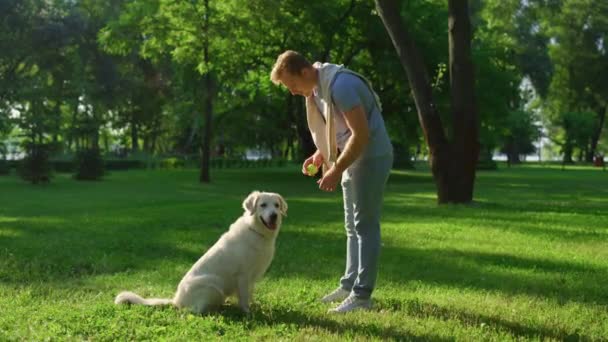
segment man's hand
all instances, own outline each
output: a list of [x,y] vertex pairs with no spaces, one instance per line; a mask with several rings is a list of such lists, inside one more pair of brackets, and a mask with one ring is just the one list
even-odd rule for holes
[[333,191],[335,190],[338,183],[341,179],[341,173],[334,167],[332,167],[332,168],[328,170],[322,178],[317,181],[319,185],[319,189],[323,190],[324,191]]
[[305,160],[302,167],[302,173],[305,175],[310,176],[307,169],[310,164],[314,164],[318,169],[320,169],[322,164],[323,164],[323,157],[321,153],[317,150],[314,154]]

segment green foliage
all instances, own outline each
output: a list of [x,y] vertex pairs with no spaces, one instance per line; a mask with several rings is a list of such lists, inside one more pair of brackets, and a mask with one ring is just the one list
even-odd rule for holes
[[538,141],[540,137],[540,131],[531,112],[523,111],[511,111],[505,121],[500,133],[501,143],[501,152],[506,154],[511,162],[519,162],[519,156],[524,155],[531,154],[535,152],[534,142]]
[[498,163],[495,161],[491,159],[480,159],[477,164],[476,169],[479,170],[483,170],[488,171],[497,170],[498,168]]
[[[268,75],[276,56],[285,49],[297,49],[311,59],[340,63],[369,77],[383,101],[383,115],[392,141],[407,153],[402,155],[405,162],[423,140],[409,86],[392,45],[371,1],[353,0],[320,1],[210,0],[208,13],[203,0],[67,1],[3,0],[0,7],[0,141],[17,126],[19,133],[34,143],[58,143],[58,151],[71,152],[86,148],[99,148],[108,154],[118,143],[125,151],[167,155],[197,153],[202,147],[204,124],[204,98],[213,97],[212,150],[221,158],[236,159],[248,148],[267,149],[274,158],[300,159],[305,148],[306,126],[301,99],[290,99],[285,90],[270,83]],[[529,78],[540,98],[538,114],[559,146],[572,145],[572,153],[590,152],[595,139],[605,151],[605,132],[596,137],[596,131],[572,132],[562,126],[566,113],[595,113],[595,124],[583,127],[598,127],[600,109],[606,107],[608,84],[602,74],[607,69],[605,39],[608,6],[605,1],[579,0],[525,1],[470,0],[474,36],[472,44],[480,119],[480,139],[485,155],[503,147],[514,131],[512,113],[524,110],[525,99],[518,89],[524,76]],[[439,112],[446,116],[449,112],[447,1],[405,1],[401,7],[426,62]],[[208,89],[203,80],[209,74],[213,85]],[[444,119],[449,134],[451,122]],[[208,44],[209,58],[203,53]],[[20,115],[9,118],[16,110]]]
[[518,28],[514,23],[517,19],[520,6],[516,1],[483,1],[473,16],[472,20],[475,26],[473,45],[473,56],[475,64],[476,94],[478,100],[480,121],[480,141],[482,145],[481,159],[486,160],[492,165],[489,155],[497,148],[504,144],[505,131],[513,130],[508,119],[514,111],[522,106],[519,86],[523,76],[522,70],[518,65],[518,53],[520,46],[516,32]]
[[142,160],[134,159],[106,159],[104,164],[105,166],[105,170],[122,170],[139,169],[143,169],[147,167],[146,161]]
[[397,143],[393,143],[394,153],[394,157],[393,168],[398,169],[414,169],[414,165],[412,159],[412,155],[407,147],[401,144]]
[[548,121],[558,133],[552,137],[562,147],[565,161],[572,161],[572,154],[578,152],[588,155],[583,158],[590,162],[593,153],[592,146],[601,138],[596,134],[602,113],[606,106],[606,98],[608,94],[608,81],[603,77],[599,77],[608,67],[608,62],[605,45],[606,32],[608,32],[608,3],[585,0],[580,1],[560,1],[560,6],[553,9],[552,13],[554,18],[552,25],[545,27],[546,33],[553,39],[548,52],[555,66],[555,72],[550,87],[547,101],[548,113]]
[[76,171],[74,178],[78,180],[100,180],[103,176],[105,172],[104,169],[104,161],[102,156],[100,150],[95,148],[89,149],[84,149],[78,152],[75,159]]
[[161,160],[158,166],[162,169],[172,169],[183,168],[185,164],[184,160],[174,157],[170,157],[172,158],[166,158]]

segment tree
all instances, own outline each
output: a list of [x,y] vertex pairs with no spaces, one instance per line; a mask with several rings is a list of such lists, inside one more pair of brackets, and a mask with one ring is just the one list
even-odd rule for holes
[[540,138],[540,133],[539,129],[534,122],[534,118],[529,111],[522,110],[516,110],[510,112],[500,133],[500,137],[502,142],[501,152],[507,155],[508,165],[520,163],[520,156],[530,154],[536,151],[533,142]]
[[[186,2],[178,2],[166,0],[152,0],[137,3],[128,3],[118,19],[110,23],[100,33],[100,40],[107,51],[118,54],[126,55],[135,50],[145,58],[156,62],[170,54],[177,65],[186,66],[201,76],[193,100],[203,108],[204,133],[202,137],[200,182],[210,182],[209,164],[211,149],[213,102],[217,95],[216,76],[222,68],[221,56],[226,47],[226,42],[211,39],[225,28],[219,16],[215,16],[225,3],[215,3],[215,7],[210,6],[209,0]],[[212,63],[211,54],[218,56],[218,63]],[[212,17],[218,20],[211,24]],[[204,98],[201,105],[199,98]]]
[[[561,125],[564,134],[562,142],[565,162],[572,162],[573,148],[578,148],[586,162],[591,162],[596,152],[606,117],[608,90],[608,82],[603,74],[608,68],[608,54],[604,45],[608,28],[608,2],[584,0],[580,1],[564,0],[556,14],[546,28],[547,34],[553,39],[548,52],[555,66],[555,72],[549,88],[548,102],[551,112],[550,121],[555,125]],[[572,117],[573,112],[582,117],[587,113],[594,113],[595,119],[586,125],[573,124],[581,120]],[[580,136],[582,127],[586,128],[585,138]]]
[[452,107],[452,136],[450,142],[446,136],[433,98],[432,89],[423,59],[405,24],[399,7],[395,1],[385,0],[376,0],[377,10],[393,42],[408,77],[418,112],[418,116],[430,151],[430,162],[437,189],[439,203],[467,203],[472,201],[476,166],[479,153],[477,108],[475,100],[474,89],[473,64],[471,58],[471,32],[467,1],[449,0],[448,5],[449,48],[450,56],[450,80]]

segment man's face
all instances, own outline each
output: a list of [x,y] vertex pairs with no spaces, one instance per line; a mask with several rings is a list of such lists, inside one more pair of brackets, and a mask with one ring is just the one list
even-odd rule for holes
[[300,95],[306,97],[311,96],[314,88],[316,85],[316,81],[313,74],[315,69],[304,69],[300,71],[300,75],[294,75],[287,72],[284,72],[281,78],[281,83],[290,91],[292,95]]

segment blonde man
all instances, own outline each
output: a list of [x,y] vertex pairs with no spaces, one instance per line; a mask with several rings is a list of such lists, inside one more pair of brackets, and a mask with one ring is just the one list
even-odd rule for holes
[[307,120],[317,151],[303,162],[302,171],[306,175],[309,164],[314,164],[317,168],[323,166],[323,176],[317,183],[322,191],[334,191],[340,180],[342,185],[347,241],[346,269],[337,288],[322,298],[322,302],[342,302],[329,312],[342,313],[360,309],[370,309],[372,305],[371,296],[376,283],[380,242],[380,217],[384,190],[393,162],[393,149],[381,113],[381,104],[369,81],[362,76],[339,65],[319,62],[312,64],[298,52],[289,50],[279,55],[271,73],[271,80],[276,84],[282,84],[294,95],[300,95],[306,97]]

